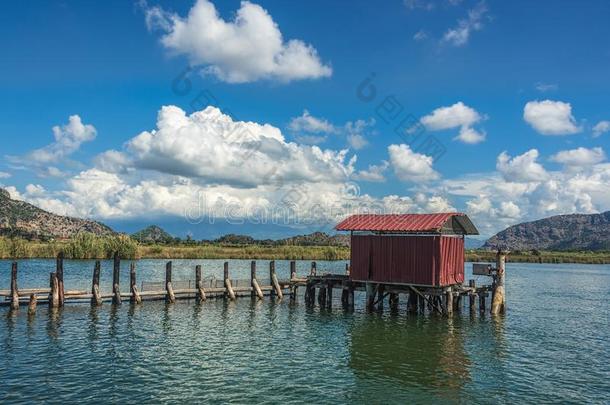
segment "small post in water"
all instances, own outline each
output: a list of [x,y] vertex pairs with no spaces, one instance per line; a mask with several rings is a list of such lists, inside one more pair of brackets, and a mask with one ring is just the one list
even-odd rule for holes
[[64,281],[64,252],[60,251],[57,257],[56,264],[56,275],[58,282],[58,298],[59,306],[63,306],[65,298]]
[[19,309],[19,298],[17,284],[17,272],[18,266],[17,262],[13,262],[11,269],[11,282],[10,286],[11,302],[10,306],[13,311]]
[[272,291],[274,291],[278,298],[281,299],[283,298],[283,294],[278,281],[275,270],[275,261],[271,261],[270,264],[270,281],[273,287]]
[[226,290],[226,296],[228,296],[230,300],[235,300],[236,297],[232,287],[231,281],[229,277],[229,264],[228,262],[224,262],[224,282]]
[[494,316],[505,311],[505,265],[507,252],[502,250],[498,250],[496,257],[496,267],[497,271],[496,274],[495,287],[491,308],[491,312]]
[[91,304],[94,305],[99,306],[102,304],[102,300],[99,287],[100,279],[101,266],[100,261],[96,261],[95,263],[92,282],[92,287],[91,294],[92,292]]
[[131,263],[130,268],[130,292],[131,290],[130,302],[133,303],[139,304],[142,302],[140,294],[137,287],[136,280],[136,265],[135,263]]
[[315,261],[312,261],[311,265],[310,276],[316,276],[317,274],[317,265]]
[[113,265],[113,304],[122,304],[120,293],[120,257],[118,252],[115,252],[114,256]]
[[206,300],[206,295],[203,287],[202,276],[202,269],[201,265],[196,265],[195,270],[195,280],[197,292],[197,298],[199,302],[202,302]]
[[35,293],[31,293],[30,296],[28,307],[28,314],[30,315],[34,315],[36,311],[37,303],[37,297]]
[[165,282],[166,286],[166,302],[170,303],[174,303],[175,301],[175,296],[173,291],[172,282],[172,262],[170,261],[166,263],[166,278]]
[[470,310],[471,312],[475,311],[475,302],[476,298],[475,294],[476,288],[476,283],[474,279],[470,279],[472,280],[469,280],[469,286],[472,290],[469,293],[469,304]]
[[251,261],[251,275],[252,297],[257,297],[262,300],[264,296],[256,278],[256,261]]
[[59,305],[59,301],[58,282],[57,277],[55,272],[51,272],[50,275],[50,292],[48,301],[49,303],[49,307],[52,308],[57,308]]

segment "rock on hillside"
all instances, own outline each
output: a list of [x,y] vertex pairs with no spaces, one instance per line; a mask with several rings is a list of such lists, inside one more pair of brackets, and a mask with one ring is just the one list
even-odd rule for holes
[[105,225],[94,221],[63,216],[50,213],[25,202],[11,199],[10,193],[5,190],[0,188],[0,235],[21,237],[29,239],[71,238],[79,233],[86,232],[92,233],[98,235],[110,235],[115,233],[112,229]]
[[531,222],[523,223],[512,226],[490,238],[482,248],[487,249],[507,248],[513,250],[610,250],[610,211],[599,214],[576,214],[555,216]]

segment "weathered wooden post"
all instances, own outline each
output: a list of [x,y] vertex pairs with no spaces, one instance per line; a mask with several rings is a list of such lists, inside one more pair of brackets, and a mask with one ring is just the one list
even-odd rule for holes
[[425,314],[426,305],[426,301],[424,296],[422,295],[418,295],[417,300],[418,298],[418,304],[419,312],[423,314],[424,312]]
[[63,306],[65,301],[64,278],[64,252],[60,251],[57,257],[56,264],[56,275],[58,282],[58,298],[59,306]]
[[290,264],[290,280],[295,279],[297,276],[296,267],[296,263],[295,261],[291,261]]
[[10,286],[11,302],[11,306],[10,304],[11,309],[15,310],[19,309],[19,297],[17,283],[17,272],[18,266],[17,262],[13,262],[11,269],[11,281]]
[[377,294],[378,310],[382,311],[384,306],[384,300],[385,286],[382,284],[378,284],[377,287]]
[[366,306],[367,310],[372,310],[374,306],[375,292],[375,286],[372,282],[367,282],[366,285]]
[[408,312],[413,313],[417,313],[418,311],[418,297],[416,293],[412,291],[410,291],[408,297],[407,308]]
[[328,280],[327,283],[326,305],[328,309],[331,309],[332,307],[333,291],[333,285],[331,280]]
[[315,288],[310,280],[308,280],[306,285],[305,296],[305,301],[308,306],[313,306],[315,303]]
[[321,308],[323,308],[326,304],[326,289],[324,286],[320,286],[322,287],[319,287],[318,296],[318,303]]
[[202,276],[202,269],[201,265],[196,265],[195,270],[195,281],[197,292],[197,298],[199,302],[202,302],[206,300],[206,296],[205,291],[203,287]]
[[470,279],[472,280],[469,280],[469,286],[472,290],[469,293],[469,302],[470,312],[475,311],[475,306],[476,294],[475,296],[476,288],[476,283],[474,279]]
[[346,263],[345,268],[345,273],[348,277],[350,274],[350,267],[349,263]]
[[479,299],[479,309],[481,313],[484,313],[485,312],[486,304],[486,299],[487,295],[488,295],[486,291],[479,291],[478,295]]
[[37,305],[37,297],[35,293],[31,293],[30,295],[28,307],[28,314],[31,315],[35,314]]
[[165,279],[166,289],[166,302],[170,303],[174,303],[175,301],[175,297],[172,285],[172,262],[170,261],[166,263],[166,275]]
[[353,308],[354,306],[354,287],[351,281],[349,281],[348,293],[347,300],[347,304],[349,308]]
[[91,294],[92,292],[91,304],[96,306],[102,305],[102,300],[99,285],[100,281],[101,265],[100,261],[96,261],[94,268]]
[[48,301],[49,303],[49,307],[52,308],[57,308],[59,305],[59,301],[58,282],[57,277],[55,272],[51,272],[50,275],[50,292]]
[[130,292],[131,290],[130,302],[133,303],[140,304],[142,301],[140,294],[137,287],[136,278],[136,265],[135,263],[131,263],[130,268]]
[[279,284],[279,282],[276,275],[275,266],[275,261],[271,261],[270,264],[270,278],[273,289],[278,298],[281,299],[283,298],[283,294]]
[[316,276],[317,274],[317,265],[315,261],[312,261],[311,265],[310,276]]
[[390,293],[389,296],[389,305],[391,310],[395,311],[398,309],[399,301],[399,294],[397,293]]
[[251,261],[251,275],[252,297],[258,297],[258,299],[263,299],[264,297],[263,293],[257,280],[256,275],[256,261]]
[[491,308],[491,312],[494,316],[505,311],[505,265],[507,252],[502,250],[498,250],[496,257],[496,267],[497,271],[496,273],[495,288],[493,296],[493,300]]
[[452,315],[453,311],[453,296],[451,287],[450,287],[446,290],[445,295],[445,308],[447,315]]
[[235,294],[231,284],[231,281],[229,277],[229,264],[228,262],[224,262],[224,284],[226,289],[226,293],[225,296],[228,296],[231,300],[235,300]]
[[114,256],[113,265],[113,304],[121,304],[122,302],[120,292],[120,264],[121,260],[118,252],[115,252]]

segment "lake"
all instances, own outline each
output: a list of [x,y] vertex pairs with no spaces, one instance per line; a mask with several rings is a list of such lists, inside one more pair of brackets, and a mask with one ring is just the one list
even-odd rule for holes
[[[541,403],[609,403],[610,388],[610,266],[592,265],[507,263],[507,314],[498,318],[466,312],[449,317],[407,314],[403,296],[398,312],[366,313],[363,296],[356,295],[356,308],[352,313],[341,309],[338,293],[332,310],[304,307],[301,289],[297,302],[242,299],[232,302],[213,299],[198,305],[192,300],[168,305],[161,301],[146,301],[137,307],[124,302],[119,308],[106,303],[97,309],[85,304],[68,304],[60,311],[51,311],[42,303],[34,316],[28,316],[26,307],[12,314],[7,307],[0,307],[0,404],[39,401],[97,403],[179,402],[292,403]],[[19,262],[19,288],[47,286],[54,260],[27,260]],[[203,264],[204,276],[222,278],[222,260],[174,260],[173,280],[194,280],[194,265]],[[65,261],[65,289],[90,289],[93,265],[92,261]],[[143,260],[138,262],[138,281],[163,281],[165,260]],[[230,260],[231,278],[249,279],[250,261]],[[10,261],[0,261],[0,289],[9,289]],[[345,262],[318,262],[318,271],[344,272]],[[101,288],[110,292],[111,262],[103,262]],[[288,278],[289,261],[275,261],[279,278]],[[128,262],[122,263],[122,291],[128,291]],[[258,265],[261,278],[268,276],[268,262],[260,260]],[[308,274],[310,262],[297,262],[298,274]]]

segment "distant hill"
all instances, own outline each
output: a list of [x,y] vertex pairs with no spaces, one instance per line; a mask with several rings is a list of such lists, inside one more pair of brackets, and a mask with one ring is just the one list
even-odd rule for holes
[[131,237],[139,242],[144,243],[160,243],[164,244],[173,242],[174,238],[168,233],[157,225],[152,225],[131,235]]
[[555,216],[531,222],[514,225],[500,232],[488,240],[482,248],[487,249],[507,248],[513,250],[610,250],[610,211],[599,214],[576,214]]
[[11,199],[10,193],[0,187],[0,235],[5,236],[9,236],[20,237],[28,239],[45,239],[60,238],[65,239],[73,237],[79,233],[86,232],[92,233],[100,236],[113,234],[115,233],[112,229],[105,225],[94,221],[63,216],[50,213],[25,202]]
[[311,234],[302,235],[276,240],[267,239],[263,240],[257,240],[250,236],[246,235],[227,234],[211,242],[215,243],[229,245],[254,245],[252,244],[270,246],[286,245],[305,246],[349,246],[349,235],[332,235],[332,236],[322,232],[315,232]]

